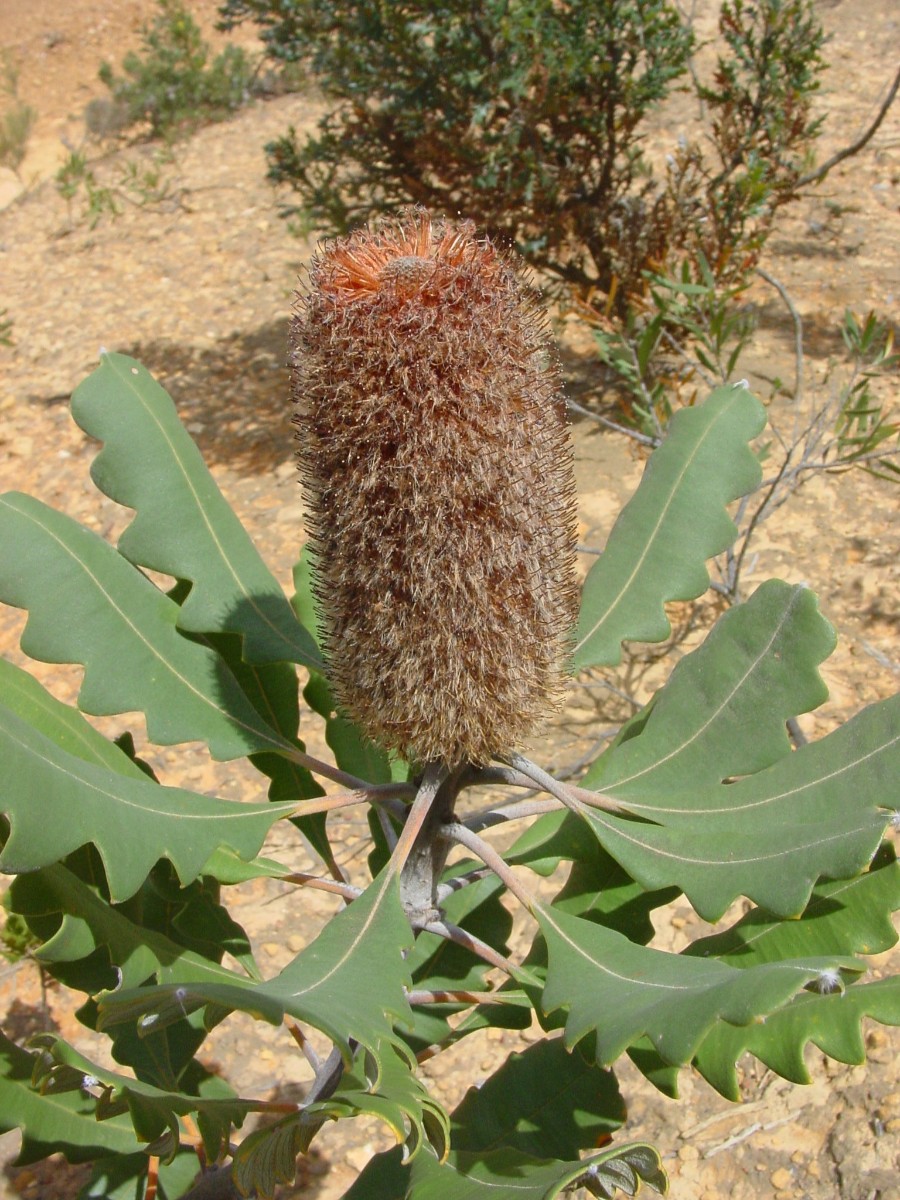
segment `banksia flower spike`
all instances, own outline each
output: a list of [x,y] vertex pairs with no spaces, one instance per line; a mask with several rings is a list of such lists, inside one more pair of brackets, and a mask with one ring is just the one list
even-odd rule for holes
[[370,737],[414,760],[480,764],[514,749],[559,697],[575,608],[574,554],[575,530],[572,451],[543,314],[508,256],[475,234],[473,224],[436,221],[414,209],[395,222],[328,243],[312,263],[308,293],[300,300],[292,325],[293,390],[318,606],[336,700]]

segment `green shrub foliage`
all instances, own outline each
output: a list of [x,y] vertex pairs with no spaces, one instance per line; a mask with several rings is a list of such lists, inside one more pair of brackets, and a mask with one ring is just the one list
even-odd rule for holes
[[[228,0],[220,6],[226,28],[248,19],[258,23],[270,57],[302,66],[324,94],[328,111],[308,137],[291,130],[268,147],[271,178],[295,190],[298,202],[288,207],[304,227],[339,233],[410,200],[455,218],[461,211],[500,239],[514,244],[530,263],[574,288],[580,297],[622,313],[645,289],[644,273],[679,257],[703,254],[718,278],[744,278],[756,260],[777,208],[795,195],[795,185],[819,127],[809,108],[822,71],[822,31],[810,0],[728,0],[722,5],[720,52],[708,82],[690,70],[696,39],[673,0],[544,0],[389,4],[368,0],[307,0],[299,5],[272,0]],[[654,116],[665,101],[684,91],[692,94],[689,132],[670,148],[669,157],[646,150]]]
[[110,63],[104,63],[99,72],[101,81],[110,89],[112,100],[121,114],[117,119],[118,126],[147,125],[152,137],[180,135],[205,122],[224,118],[247,102],[254,74],[251,62],[241,48],[229,45],[214,57],[188,7],[180,0],[159,0],[159,12],[144,30],[142,51],[127,53],[122,64],[122,75],[117,75]]

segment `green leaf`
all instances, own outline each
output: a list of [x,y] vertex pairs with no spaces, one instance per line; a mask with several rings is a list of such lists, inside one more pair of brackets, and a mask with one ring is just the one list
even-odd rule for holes
[[867,1056],[861,1022],[866,1017],[894,1026],[900,1025],[900,977],[895,975],[885,979],[853,986],[830,995],[804,992],[761,1024],[738,1028],[726,1025],[717,1026],[705,1038],[695,1057],[695,1067],[724,1097],[736,1101],[741,1098],[736,1069],[742,1054],[750,1052],[778,1074],[796,1083],[810,1083],[810,1077],[803,1053],[810,1041],[829,1057],[849,1064],[863,1064]]
[[835,732],[782,758],[766,769],[732,783],[692,787],[688,780],[678,790],[656,793],[649,786],[639,800],[633,792],[627,799],[628,809],[643,820],[628,819],[594,809],[582,813],[604,846],[647,890],[677,884],[705,920],[716,921],[739,894],[781,917],[800,915],[819,876],[849,879],[865,868],[876,849],[890,814],[884,810],[900,769],[900,695],[867,707]]
[[136,778],[71,755],[0,703],[0,741],[6,782],[0,801],[0,810],[8,816],[12,830],[0,856],[0,870],[14,874],[50,865],[86,843],[94,844],[101,857],[113,900],[121,900],[135,893],[159,858],[168,858],[185,884],[195,878],[216,849],[226,845],[243,858],[251,859],[259,850],[272,824],[294,809],[292,805],[252,804],[225,801],[154,783],[138,770]]
[[31,1085],[35,1056],[19,1048],[0,1031],[0,1133],[21,1128],[24,1140],[16,1163],[23,1165],[39,1161],[56,1152],[62,1152],[70,1162],[82,1162],[114,1154],[127,1156],[138,1148],[129,1120],[119,1117],[99,1125],[94,1116],[95,1103],[92,1097],[76,1090],[57,1094],[36,1092]]
[[671,628],[663,606],[667,601],[693,599],[705,591],[710,580],[704,562],[728,547],[737,531],[724,505],[758,486],[761,468],[746,444],[765,427],[765,410],[740,384],[715,389],[704,404],[679,411],[672,419],[666,439],[649,459],[642,481],[613,526],[605,550],[586,577],[574,651],[575,669],[597,664],[615,665],[620,660],[622,640],[663,641]]
[[228,981],[234,974],[209,958],[188,949],[155,930],[138,925],[105,901],[98,893],[60,863],[18,878],[13,884],[13,898],[17,910],[27,915],[55,913],[62,917],[59,929],[34,952],[39,960],[46,963],[72,962],[89,956],[101,948],[107,952],[110,965],[117,970],[121,988],[138,987],[154,974],[162,983],[187,980]]
[[[684,954],[707,958],[714,956],[739,969],[796,955],[847,953],[878,954],[894,946],[898,938],[889,914],[900,907],[900,870],[892,846],[884,844],[869,870],[852,881],[829,881],[818,886],[800,920],[781,922],[755,909],[726,932],[694,942]],[[804,992],[761,1024],[743,1029],[716,1028],[702,1041],[695,1063],[712,1084],[730,1098],[737,1098],[736,1063],[741,1054],[749,1050],[778,1073],[796,1082],[809,1082],[803,1051],[810,1039],[824,1052],[845,1062],[862,1063],[866,1054],[859,1023],[864,1014],[892,1024],[900,1024],[900,990],[895,976],[881,984],[856,984],[845,991],[834,976],[821,976],[818,991]]]
[[313,1103],[301,1111],[249,1135],[241,1144],[234,1157],[233,1178],[242,1195],[257,1191],[264,1196],[272,1196],[278,1183],[291,1183],[295,1179],[297,1154],[307,1150],[313,1137],[324,1121],[370,1116],[386,1124],[403,1150],[404,1161],[412,1160],[425,1145],[440,1159],[446,1157],[449,1139],[449,1119],[437,1103],[431,1098],[406,1059],[389,1045],[378,1048],[383,1068],[377,1086],[373,1088],[367,1080],[363,1053],[359,1053],[352,1069],[345,1073],[338,1088],[328,1099]]
[[220,658],[211,649],[182,637],[175,626],[180,608],[98,536],[71,519],[26,496],[11,492],[0,498],[0,600],[30,611],[21,643],[24,653],[42,661],[82,663],[86,670],[79,696],[79,708],[97,716],[139,710],[146,714],[149,738],[162,746],[192,740],[206,741],[214,757],[225,760],[261,750],[290,751],[292,747],[263,721]]
[[[830,625],[819,615],[816,599],[809,589],[773,580],[762,585],[748,601],[724,613],[699,649],[679,660],[666,684],[656,695],[640,733],[614,746],[594,764],[583,781],[584,785],[611,792],[623,800],[630,796],[721,783],[725,778],[755,773],[791,752],[785,724],[788,718],[816,708],[827,698],[827,690],[816,668],[834,649],[835,639]],[[644,807],[638,802],[632,811],[645,816]]]
[[838,954],[878,954],[894,946],[899,939],[890,914],[900,908],[900,869],[892,845],[884,843],[867,871],[850,880],[832,880],[818,884],[800,919],[778,920],[764,910],[754,909],[726,931],[694,941],[683,953],[695,957],[723,959],[733,966],[744,967],[799,956]]
[[147,776],[140,766],[115,743],[105,737],[76,709],[57,700],[31,674],[0,657],[0,694],[4,706],[70,754],[130,777],[146,780]]
[[589,827],[564,809],[541,817],[516,841],[505,857],[510,864],[522,864],[543,873],[547,866],[555,867],[560,859],[574,859],[566,882],[553,901],[554,908],[602,924],[627,936],[631,941],[644,944],[651,940],[655,932],[650,915],[654,910],[673,901],[680,894],[674,887],[650,893],[634,881],[599,843]]
[[610,1200],[622,1188],[630,1197],[637,1193],[642,1182],[660,1194],[667,1193],[667,1179],[657,1152],[649,1145],[634,1143],[591,1156],[579,1161],[552,1161],[536,1159],[514,1151],[503,1150],[485,1154],[451,1154],[447,1162],[441,1165],[429,1155],[420,1155],[410,1166],[403,1168],[398,1151],[374,1157],[343,1200],[450,1200],[554,1200],[580,1186],[587,1188],[592,1195]]
[[411,1013],[403,990],[410,983],[402,952],[413,942],[410,927],[400,900],[398,878],[388,869],[369,888],[328,923],[316,939],[293,959],[276,978],[259,984],[231,973],[229,984],[191,983],[117,991],[100,998],[101,1028],[138,1019],[141,1032],[146,1036],[199,1007],[209,1005],[218,1010],[242,1010],[278,1025],[287,1013],[325,1032],[339,1047],[348,1065],[352,1059],[351,1038],[367,1048],[379,1064],[378,1045],[398,1040],[393,1031],[394,1020],[411,1025]]
[[74,392],[71,412],[77,424],[90,436],[105,444],[92,465],[91,475],[98,488],[117,503],[135,510],[135,518],[119,540],[119,551],[132,562],[191,582],[192,587],[178,617],[179,628],[196,633],[227,631],[242,635],[244,660],[259,663],[291,661],[319,670],[322,662],[310,633],[299,623],[284,594],[216,484],[196,446],[180,422],[173,401],[142,365],[122,354],[102,354],[100,366]]
[[96,1122],[105,1123],[111,1120],[121,1125],[121,1114],[128,1111],[135,1136],[140,1142],[153,1143],[171,1133],[166,1142],[167,1154],[160,1148],[159,1157],[174,1159],[180,1140],[179,1117],[197,1114],[206,1153],[210,1161],[218,1158],[227,1148],[232,1129],[240,1127],[248,1112],[258,1107],[257,1101],[236,1098],[225,1085],[214,1077],[209,1078],[211,1096],[192,1095],[184,1091],[170,1091],[119,1073],[90,1060],[61,1039],[47,1033],[34,1040],[42,1047],[36,1058],[32,1056],[34,1078],[43,1092],[63,1096],[89,1082],[92,1090],[91,1104]]
[[828,972],[858,972],[863,966],[852,959],[833,956],[766,963],[740,970],[714,960],[701,960],[638,946],[611,929],[538,905],[536,914],[548,946],[549,964],[541,1007],[549,1014],[560,1008],[567,1009],[566,1036],[569,1046],[593,1032],[596,1062],[611,1063],[631,1044],[646,1034],[664,1060],[674,1065],[687,1063],[711,1028],[720,1020],[743,1026],[780,1008],[808,984]]

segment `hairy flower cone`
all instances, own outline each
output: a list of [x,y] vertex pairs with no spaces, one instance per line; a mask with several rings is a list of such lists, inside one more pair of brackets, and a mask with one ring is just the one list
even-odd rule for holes
[[301,298],[292,326],[293,385],[318,603],[336,700],[370,737],[414,760],[483,763],[521,743],[559,696],[575,607],[575,505],[571,445],[542,311],[510,261],[487,239],[477,239],[471,223],[443,223],[416,209],[397,222],[329,243],[312,263],[308,295]]

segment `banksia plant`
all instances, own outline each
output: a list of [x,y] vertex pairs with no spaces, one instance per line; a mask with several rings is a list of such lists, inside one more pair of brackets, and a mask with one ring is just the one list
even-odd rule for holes
[[413,760],[482,764],[509,751],[531,732],[561,693],[569,635],[576,611],[574,478],[571,444],[544,317],[533,291],[513,260],[467,223],[437,221],[415,209],[395,222],[330,242],[314,260],[292,326],[293,389],[318,607],[335,699],[371,738]]

